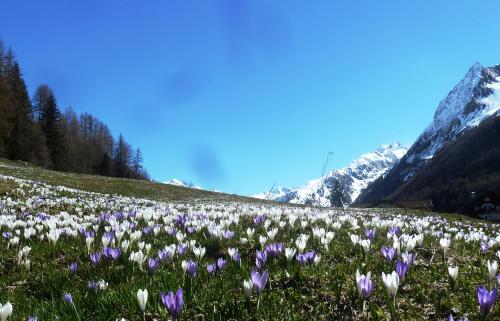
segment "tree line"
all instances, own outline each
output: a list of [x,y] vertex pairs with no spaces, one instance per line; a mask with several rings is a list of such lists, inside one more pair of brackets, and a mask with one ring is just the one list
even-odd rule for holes
[[87,113],[77,115],[70,106],[62,112],[58,106],[53,90],[46,84],[39,85],[33,96],[29,95],[20,67],[11,49],[6,49],[0,39],[0,157],[16,160],[26,161],[53,170],[118,177],[141,179],[149,179],[149,175],[142,165],[143,160],[141,152],[138,148],[134,150],[121,134],[115,139],[112,135],[107,125],[92,115]]

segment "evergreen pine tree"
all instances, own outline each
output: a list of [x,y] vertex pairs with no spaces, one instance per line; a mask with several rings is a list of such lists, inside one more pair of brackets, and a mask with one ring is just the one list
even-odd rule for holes
[[63,154],[64,150],[63,141],[63,135],[61,127],[61,114],[57,106],[56,100],[50,88],[46,85],[40,85],[37,90],[34,98],[36,109],[39,113],[40,127],[45,135],[50,161],[53,169],[60,170],[63,168]]
[[33,135],[32,122],[33,112],[31,103],[24,80],[23,80],[19,65],[14,61],[13,57],[7,60],[8,64],[6,68],[6,80],[9,92],[9,101],[13,114],[13,126],[11,134],[8,141],[8,157],[12,159],[17,159],[27,161],[32,161],[32,152],[34,148],[33,143]]
[[8,157],[8,142],[11,135],[13,129],[14,119],[14,113],[12,107],[10,103],[10,95],[7,83],[6,71],[7,71],[6,64],[7,66],[6,58],[4,52],[4,47],[2,42],[0,40],[0,157]]

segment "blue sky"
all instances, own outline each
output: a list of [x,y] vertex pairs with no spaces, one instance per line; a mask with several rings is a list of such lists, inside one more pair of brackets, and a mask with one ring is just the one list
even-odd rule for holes
[[71,105],[78,112],[90,112],[108,124],[114,134],[123,133],[130,144],[142,148],[146,167],[154,179],[164,181],[174,177],[193,182],[204,187],[242,194],[253,194],[269,189],[273,184],[293,186],[320,176],[323,162],[329,150],[335,153],[329,168],[343,167],[361,154],[375,149],[378,145],[395,141],[410,145],[430,122],[438,103],[461,78],[476,60],[487,66],[500,63],[500,1],[472,1],[266,1],[262,0],[168,1],[97,0],[81,1],[41,1],[3,0],[0,15],[0,36],[16,53],[31,92],[41,83],[47,83],[53,88],[61,108]]

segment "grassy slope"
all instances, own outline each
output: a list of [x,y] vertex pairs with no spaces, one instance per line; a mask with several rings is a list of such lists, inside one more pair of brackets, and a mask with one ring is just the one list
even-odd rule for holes
[[[13,176],[19,178],[40,181],[52,185],[60,185],[87,191],[108,194],[115,194],[161,201],[176,201],[200,199],[210,200],[233,201],[253,203],[260,203],[277,204],[295,207],[304,207],[304,205],[298,204],[284,204],[231,194],[220,193],[178,186],[159,183],[137,180],[105,177],[93,175],[89,175],[52,171],[20,162],[15,162],[0,158],[0,175]],[[445,218],[451,220],[470,221],[480,221],[460,214],[439,213]],[[0,195],[3,195],[16,187],[14,184],[5,182],[0,180]],[[419,210],[409,209],[405,209],[400,212],[405,215],[411,214],[424,215],[428,215],[430,212]]]
[[[153,200],[174,201],[194,199],[229,200],[243,202],[266,202],[258,199],[230,194],[220,193],[153,182],[130,179],[114,178],[99,176],[60,172],[48,170],[21,162],[15,162],[0,158],[0,174],[25,179],[38,181],[53,185],[60,185],[81,190],[109,194],[116,194],[141,198],[145,198]],[[0,195],[13,188],[4,184],[0,186]]]

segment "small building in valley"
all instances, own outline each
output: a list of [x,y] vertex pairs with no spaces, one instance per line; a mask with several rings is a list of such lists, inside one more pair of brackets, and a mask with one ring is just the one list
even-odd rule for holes
[[487,191],[480,193],[471,193],[471,200],[466,204],[465,208],[465,212],[473,215],[479,218],[490,220],[496,220],[500,221],[500,195],[492,191]]

